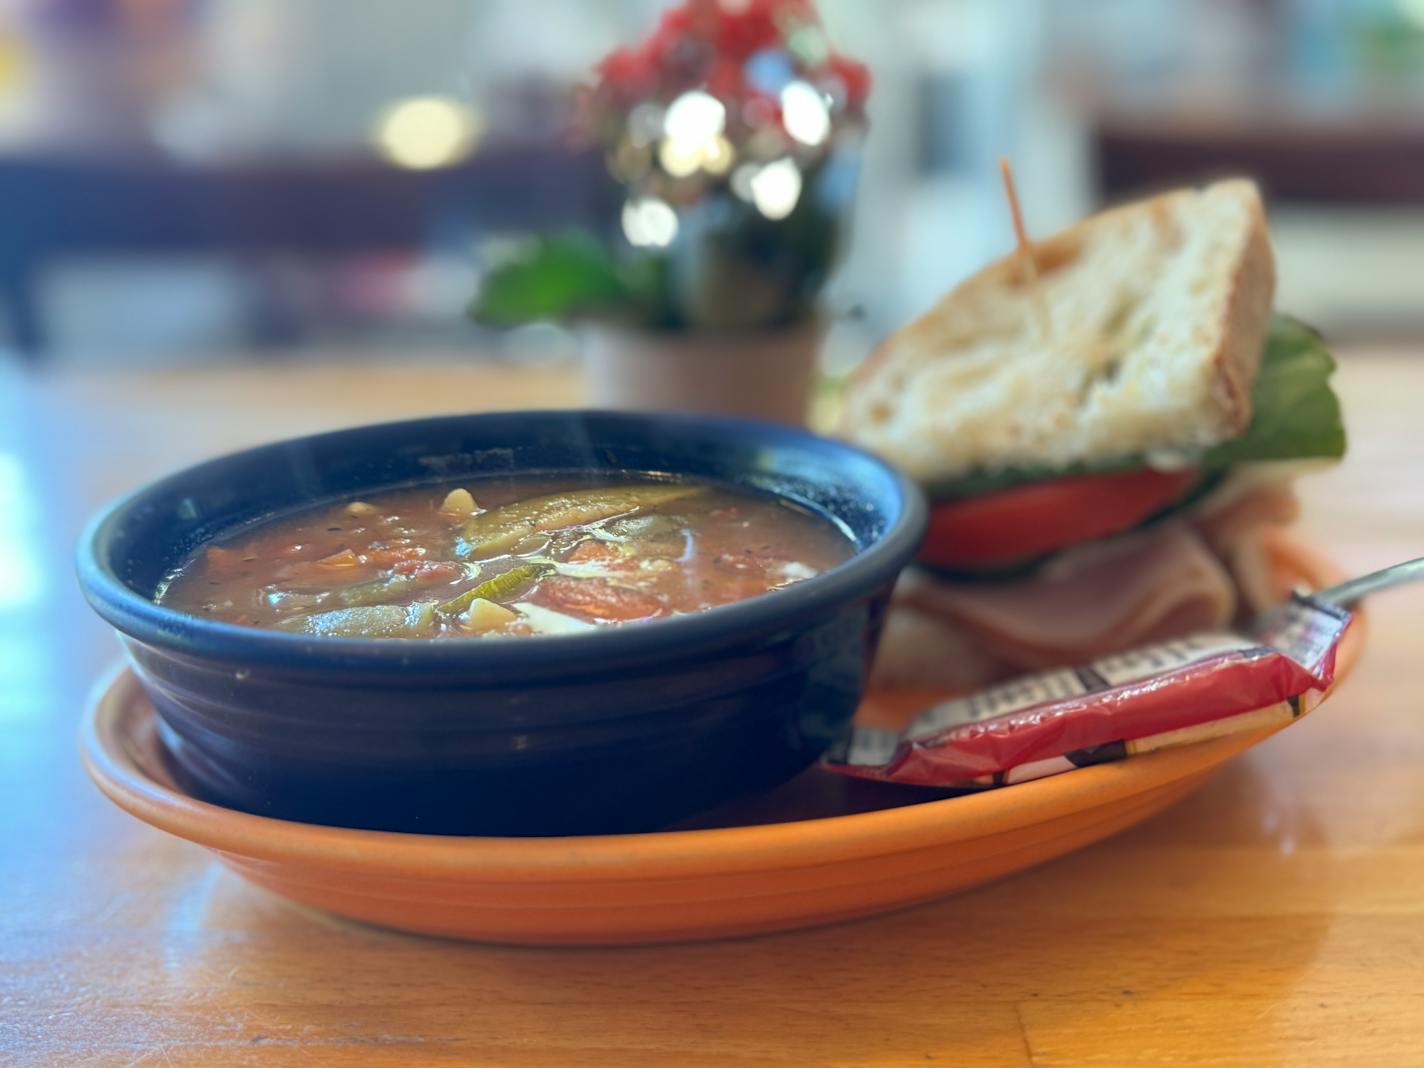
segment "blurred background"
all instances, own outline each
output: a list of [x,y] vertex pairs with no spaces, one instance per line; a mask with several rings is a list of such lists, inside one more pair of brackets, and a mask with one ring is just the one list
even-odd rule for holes
[[[572,358],[576,341],[551,325],[494,335],[465,318],[486,243],[512,232],[573,224],[606,228],[620,204],[600,154],[573,147],[570,91],[608,49],[646,33],[663,4],[646,0],[0,0],[0,361],[44,367],[131,367],[239,360],[398,359],[415,352],[467,359],[546,361]],[[1029,229],[1045,233],[1106,200],[1237,169],[1257,174],[1271,199],[1283,306],[1340,340],[1424,336],[1424,0],[821,0],[830,40],[869,66],[874,82],[852,239],[825,301],[834,318],[823,359],[842,367],[1011,240],[995,169],[1000,153],[1014,160]]]

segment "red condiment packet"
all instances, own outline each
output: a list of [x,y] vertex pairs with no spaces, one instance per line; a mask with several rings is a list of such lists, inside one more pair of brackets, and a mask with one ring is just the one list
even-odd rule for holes
[[1107,656],[1080,667],[1056,669],[1011,680],[975,694],[951,698],[929,706],[902,730],[856,726],[822,759],[823,766],[837,773],[900,783],[942,787],[1000,785],[1228,732],[1225,719],[1234,730],[1302,714],[1315,704],[1333,679],[1336,648],[1351,619],[1349,611],[1299,594],[1242,632],[1208,631]]

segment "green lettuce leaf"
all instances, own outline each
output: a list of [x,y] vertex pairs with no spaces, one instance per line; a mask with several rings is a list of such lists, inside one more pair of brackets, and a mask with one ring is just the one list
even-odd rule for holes
[[[1271,322],[1253,395],[1253,417],[1244,434],[1207,450],[1191,464],[1209,475],[1243,462],[1340,457],[1345,452],[1346,441],[1339,403],[1328,382],[1336,364],[1317,333],[1298,321],[1278,314]],[[1061,466],[1027,465],[971,474],[957,480],[927,486],[930,499],[948,499],[992,492],[1027,483],[1072,475],[1108,473],[1152,466],[1145,455],[1135,454],[1102,461]]]
[[1346,439],[1339,403],[1328,382],[1337,364],[1317,333],[1298,321],[1277,315],[1272,322],[1253,394],[1253,418],[1244,435],[1212,448],[1203,456],[1203,467],[1218,470],[1241,462],[1314,458],[1339,458],[1345,453]]

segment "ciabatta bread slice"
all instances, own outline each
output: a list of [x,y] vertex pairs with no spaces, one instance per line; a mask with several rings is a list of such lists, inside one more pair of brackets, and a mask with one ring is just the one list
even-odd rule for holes
[[891,336],[853,378],[846,392],[841,432],[933,485],[974,473],[1024,466],[1059,466],[1151,453],[1166,463],[1241,434],[1251,418],[1250,398],[1264,342],[1274,291],[1274,264],[1261,200],[1253,182],[1229,179],[1198,190],[1176,191],[1107,211],[1033,244],[1040,288],[1037,295],[1016,255],[994,262],[949,292],[928,312]]

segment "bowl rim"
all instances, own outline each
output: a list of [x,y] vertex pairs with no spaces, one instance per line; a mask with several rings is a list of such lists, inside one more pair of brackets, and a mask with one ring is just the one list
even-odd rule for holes
[[[144,644],[190,657],[294,668],[328,668],[336,664],[348,670],[441,669],[460,671],[497,669],[500,675],[546,669],[566,655],[581,661],[640,659],[737,642],[782,629],[868,595],[891,582],[917,551],[927,522],[927,506],[922,491],[904,472],[866,449],[802,428],[733,417],[693,413],[629,412],[576,408],[460,413],[360,425],[254,445],[192,464],[150,481],[103,507],[86,525],[77,545],[76,568],[81,589],[93,609],[120,632]],[[311,636],[210,620],[159,605],[131,589],[106,562],[104,548],[126,516],[144,500],[174,484],[204,476],[240,458],[268,451],[274,456],[295,447],[402,428],[415,436],[427,428],[513,417],[525,421],[587,419],[671,432],[691,430],[839,452],[877,469],[896,492],[898,510],[883,533],[834,568],[789,587],[710,609],[627,627],[602,627],[586,632],[471,642]]]

